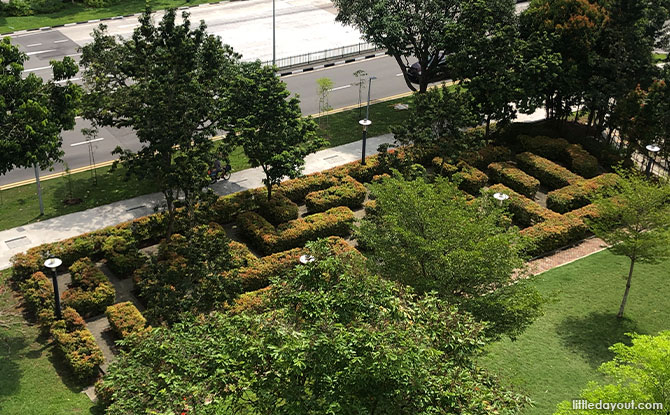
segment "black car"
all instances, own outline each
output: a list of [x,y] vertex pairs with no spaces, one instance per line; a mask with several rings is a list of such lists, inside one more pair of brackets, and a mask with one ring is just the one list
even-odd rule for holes
[[[446,58],[443,54],[439,59],[439,61],[436,66],[428,80],[429,83],[447,80],[449,77]],[[422,69],[420,63],[417,61],[408,68],[407,71],[409,81],[415,84],[420,84],[420,77]],[[437,57],[432,57],[430,61],[431,64]]]

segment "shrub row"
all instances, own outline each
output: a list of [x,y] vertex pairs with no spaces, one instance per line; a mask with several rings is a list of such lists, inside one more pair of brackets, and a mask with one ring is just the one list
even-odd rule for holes
[[69,270],[72,280],[70,288],[65,291],[61,297],[64,306],[68,306],[74,308],[77,312],[86,317],[103,314],[108,306],[114,303],[116,294],[113,286],[106,277],[89,258],[85,257],[73,263]]
[[594,196],[597,192],[616,186],[619,176],[613,173],[607,173],[590,179],[581,180],[571,185],[548,193],[547,200],[547,207],[550,209],[559,213],[565,213],[584,206],[590,203],[590,198]]
[[586,178],[591,178],[597,175],[598,171],[598,159],[589,153],[579,144],[570,144],[564,149],[565,161],[572,171]]
[[509,148],[502,146],[497,146],[489,144],[476,151],[468,152],[461,156],[461,160],[472,166],[476,167],[484,171],[491,163],[508,161],[512,159],[512,153]]
[[457,173],[453,174],[453,178],[457,182],[460,189],[472,195],[479,195],[480,190],[488,183],[488,176],[480,170],[462,161],[460,161],[457,166],[461,170]]
[[558,162],[562,157],[566,148],[567,148],[570,143],[566,140],[562,138],[554,138],[546,136],[538,136],[520,135],[518,137],[518,141],[523,151],[529,152]]
[[246,212],[238,215],[238,224],[243,234],[251,244],[264,254],[269,254],[304,245],[308,241],[328,236],[347,236],[354,219],[353,213],[349,208],[342,206],[334,208],[322,213],[318,213],[285,223],[276,228],[261,216],[254,212]]
[[366,158],[366,164],[362,165],[360,161],[351,162],[334,168],[324,172],[340,179],[349,176],[362,183],[370,182],[374,176],[388,172],[385,167],[381,164],[379,155],[374,155]]
[[132,275],[134,271],[142,266],[145,262],[145,258],[140,252],[129,230],[124,230],[115,235],[107,237],[103,243],[102,248],[102,253],[107,261],[107,265],[112,272],[119,278],[126,278]]
[[230,241],[229,246],[232,263],[231,266],[233,268],[239,268],[252,266],[258,262],[259,260],[249,249],[245,244],[235,241]]
[[285,196],[295,203],[299,204],[303,204],[308,193],[328,188],[337,184],[338,178],[332,175],[323,173],[315,173],[302,177],[285,181],[280,184],[279,189]]
[[48,328],[55,318],[54,313],[54,292],[52,283],[48,277],[43,273],[38,271],[29,278],[22,282],[19,287],[23,295],[24,302],[29,311],[33,313],[40,325]]
[[367,188],[361,183],[350,177],[345,177],[339,184],[325,189],[309,193],[305,198],[305,202],[308,212],[312,213],[323,212],[331,208],[339,206],[345,206],[352,209],[359,208],[365,199],[367,192]]
[[589,230],[584,221],[577,217],[569,215],[559,215],[559,217],[542,222],[521,231],[522,235],[528,238],[531,244],[527,251],[529,255],[534,256],[541,255],[566,246],[584,238],[589,235]]
[[258,213],[275,226],[298,218],[298,205],[285,196],[281,193],[275,192],[270,200],[267,199],[267,193],[260,193],[256,195],[256,202],[258,206]]
[[501,183],[518,192],[532,199],[535,195],[541,183],[535,178],[527,174],[510,163],[504,162],[496,162],[488,165],[489,176],[492,181]]
[[432,159],[432,164],[435,170],[435,173],[441,176],[451,177],[454,174],[458,172],[458,167],[455,166],[446,162],[440,157],[436,157]]
[[102,352],[96,343],[92,334],[88,329],[82,317],[72,308],[67,307],[63,311],[63,319],[53,323],[51,327],[51,334],[59,351],[63,354],[68,365],[72,370],[77,378],[83,381],[89,380],[98,374],[98,367],[105,361]]
[[563,167],[547,159],[528,152],[516,155],[517,163],[521,169],[532,176],[536,177],[543,185],[552,190],[567,186],[576,182],[582,178]]
[[142,331],[146,325],[146,320],[131,301],[115,304],[107,307],[105,314],[113,331],[119,339],[124,339],[131,334]]
[[548,220],[560,218],[560,215],[548,209],[541,206],[537,203],[501,184],[497,184],[489,187],[489,191],[493,193],[498,192],[509,195],[508,204],[509,211],[512,213],[514,223],[521,228],[525,228]]

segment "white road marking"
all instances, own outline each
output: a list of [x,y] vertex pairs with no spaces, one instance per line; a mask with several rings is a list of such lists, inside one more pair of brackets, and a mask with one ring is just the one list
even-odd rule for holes
[[136,26],[140,23],[135,23],[133,24],[127,24],[118,26],[118,28],[124,28]]
[[31,47],[40,46],[43,44],[41,43],[35,43],[33,44],[27,45],[27,47]]
[[52,52],[56,50],[42,50],[44,51],[40,51],[30,52],[26,54],[26,55],[30,56],[38,54]]
[[403,76],[403,73],[399,73],[399,74],[394,75],[397,77]]
[[68,57],[73,57],[78,56],[83,54],[81,53],[73,53],[75,54],[71,54],[65,55]]
[[25,69],[23,72],[23,73],[37,71],[51,68],[50,64],[49,66],[40,67],[36,68]]
[[104,140],[103,136],[99,138],[93,139],[86,141],[74,143],[69,146],[73,147],[86,144]]
[[66,42],[69,40],[67,39],[61,39],[63,40],[59,40],[52,42],[55,43],[61,43]]
[[353,85],[350,84],[348,85],[346,85],[338,87],[333,88],[329,90],[330,92],[344,89],[349,88]]
[[75,78],[72,78],[64,80],[57,81],[54,83],[64,83],[68,81],[76,81],[82,79],[78,77]]

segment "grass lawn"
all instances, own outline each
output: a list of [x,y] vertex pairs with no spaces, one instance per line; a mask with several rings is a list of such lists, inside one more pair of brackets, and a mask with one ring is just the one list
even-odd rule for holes
[[5,17],[0,17],[0,33],[4,33],[21,30],[90,20],[132,14],[144,11],[147,5],[151,6],[152,10],[161,10],[173,7],[191,6],[199,4],[212,2],[213,0],[123,0],[107,7],[97,8],[87,8],[81,3],[66,3],[62,10],[53,13],[29,16]]
[[653,63],[657,63],[665,61],[667,58],[667,54],[663,53],[653,53],[652,57],[653,61]]
[[17,300],[13,295],[6,281],[10,271],[1,271],[0,277],[0,339],[0,415],[35,415],[80,414],[96,413],[94,405],[86,395],[81,393],[83,386],[76,383],[69,375],[69,371],[63,364],[63,358],[54,353],[54,348],[35,326],[29,324],[20,313]]
[[597,370],[600,364],[613,358],[607,347],[618,342],[630,343],[626,333],[654,334],[662,330],[670,329],[670,297],[668,290],[668,279],[670,275],[670,260],[656,265],[638,264],[633,279],[624,320],[617,320],[616,315],[623,294],[628,267],[628,260],[604,251],[573,263],[544,273],[534,279],[534,284],[541,293],[552,298],[546,309],[546,313],[514,342],[507,340],[496,342],[488,347],[489,354],[483,357],[482,363],[532,399],[536,406],[526,410],[525,415],[548,415],[553,413],[558,402],[575,398],[590,380],[600,381],[605,379]]
[[[90,172],[75,173],[71,175],[74,198],[82,199],[82,203],[70,206],[64,205],[69,186],[65,177],[42,181],[43,198],[45,207],[45,215],[40,217],[36,186],[32,184],[0,191],[0,230],[7,229],[95,207],[157,191],[150,182],[133,179],[125,182],[123,168],[111,173],[109,167],[97,168],[98,186],[94,184]],[[323,127],[320,132],[329,139],[331,147],[353,142],[361,139],[361,130],[358,124],[358,109],[333,114],[328,117],[328,126],[322,121]],[[374,122],[369,131],[370,138],[390,132],[390,125],[404,122],[408,116],[407,111],[396,111],[391,107],[398,102],[411,102],[411,97],[402,99],[375,104],[370,106],[370,117]],[[233,172],[249,168],[249,163],[240,146],[231,153],[230,160]]]

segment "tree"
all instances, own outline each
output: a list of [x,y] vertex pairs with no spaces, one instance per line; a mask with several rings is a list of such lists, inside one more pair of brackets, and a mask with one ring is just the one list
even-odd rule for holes
[[61,61],[50,61],[54,78],[46,83],[32,73],[22,79],[23,63],[29,58],[11,43],[10,37],[0,40],[0,137],[0,175],[5,174],[15,168],[35,168],[40,204],[40,214],[44,213],[38,174],[38,169],[48,169],[63,156],[61,131],[74,128],[75,118],[82,90],[76,85],[69,82],[62,86],[57,83],[68,80],[77,73],[78,67],[72,58],[66,57]]
[[215,313],[178,324],[171,329],[157,328],[140,344],[134,347],[111,366],[100,389],[113,399],[107,410],[109,415],[146,412],[215,414],[228,413],[296,414],[433,414],[438,413],[515,414],[522,405],[520,397],[502,388],[495,379],[477,367],[474,359],[483,344],[481,324],[432,295],[416,296],[407,288],[368,273],[357,254],[334,254],[321,240],[308,248],[316,260],[274,278],[270,290],[246,294],[252,304],[227,313]]
[[421,67],[418,92],[425,92],[430,81],[438,69],[438,65],[448,56],[458,50],[460,44],[454,39],[462,9],[462,3],[466,0],[428,0],[419,2],[410,0],[334,0],[334,4],[338,9],[337,21],[356,27],[368,41],[386,48],[389,54],[394,57],[402,72],[407,86],[413,91],[418,91],[408,78],[409,57],[416,57]]
[[477,125],[477,121],[472,112],[472,97],[467,89],[456,87],[447,87],[443,85],[441,88],[434,88],[424,93],[415,93],[413,103],[411,107],[408,125],[401,125],[392,127],[395,142],[397,146],[406,147],[406,151],[418,162],[424,153],[432,153],[437,148],[441,156],[447,159],[455,158],[462,152],[476,147],[481,143],[472,143],[464,132],[466,128]]
[[234,77],[239,59],[230,46],[222,45],[221,38],[207,34],[204,22],[192,29],[188,13],[182,13],[183,24],[176,24],[176,10],[167,11],[158,25],[154,25],[148,10],[139,18],[140,26],[135,29],[131,39],[116,38],[108,34],[106,25],[102,25],[93,32],[93,42],[83,47],[81,64],[84,68],[83,78],[89,92],[85,100],[85,117],[101,126],[130,127],[135,131],[143,147],[137,152],[117,148],[115,152],[128,169],[128,174],[153,180],[165,197],[168,215],[166,234],[169,239],[174,227],[176,209],[175,202],[180,192],[184,193],[188,216],[192,216],[195,204],[202,194],[202,190],[209,182],[207,171],[213,164],[214,157],[211,139],[220,130],[227,130],[225,112],[228,108],[226,101],[229,80]]
[[359,69],[352,74],[357,80],[354,85],[358,86],[358,120],[362,119],[361,111],[362,107],[363,97],[363,91],[367,89],[367,82],[366,84],[368,74],[366,71]]
[[475,110],[486,126],[485,137],[489,136],[491,122],[495,120],[504,124],[513,119],[516,114],[514,103],[518,99],[520,86],[519,71],[520,63],[519,58],[520,44],[518,19],[516,13],[514,0],[475,0],[464,3],[460,27],[464,32],[460,34],[461,48],[455,54],[453,60],[456,71],[456,77],[461,80],[473,98]]
[[331,79],[325,77],[317,79],[317,94],[319,99],[318,103],[319,109],[319,124],[321,125],[320,121],[322,117],[321,117],[325,112],[326,126],[328,125],[328,113],[332,108],[329,103],[329,95],[334,85]]
[[261,167],[265,175],[264,183],[268,192],[268,200],[272,195],[272,187],[280,182],[286,176],[293,178],[299,176],[304,165],[304,157],[326,144],[325,140],[317,136],[317,126],[311,118],[303,119],[297,97],[291,97],[284,83],[276,76],[272,67],[264,67],[258,62],[243,64],[240,74],[233,80],[231,89],[235,93],[230,97],[236,110],[232,123],[236,137],[253,167]]
[[611,253],[629,258],[630,266],[624,293],[617,317],[622,318],[630,290],[634,267],[637,262],[655,263],[670,256],[670,186],[667,182],[655,183],[648,181],[636,171],[617,170],[621,177],[611,194],[599,195],[594,201],[599,216],[588,222],[595,235],[607,243]]
[[421,179],[407,181],[396,175],[377,184],[371,184],[371,194],[376,203],[375,214],[362,220],[357,234],[359,242],[365,249],[373,270],[383,272],[385,276],[409,285],[421,292],[437,291],[440,297],[464,310],[471,312],[477,320],[491,322],[486,333],[493,338],[506,333],[512,337],[520,333],[539,313],[541,299],[537,291],[520,278],[512,284],[512,274],[523,275],[524,261],[521,253],[525,245],[517,230],[505,223],[502,209],[486,198],[470,203],[455,184],[439,177],[433,185]]
[[[572,402],[565,401],[558,405],[558,409],[555,415],[588,415],[596,413],[621,414],[643,413],[648,414],[667,415],[670,404],[670,331],[664,331],[654,336],[634,334],[630,334],[633,344],[629,346],[619,342],[609,348],[614,354],[614,360],[604,363],[599,370],[615,383],[602,385],[591,381],[579,396],[591,404],[601,401],[609,403],[622,403],[623,408],[605,408],[599,412],[593,409],[572,409]],[[637,412],[637,408],[625,407],[634,401],[635,405],[647,403],[662,403],[662,408],[647,409]]]

